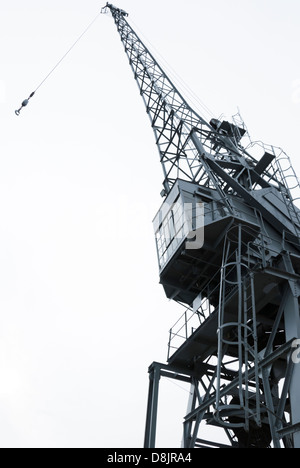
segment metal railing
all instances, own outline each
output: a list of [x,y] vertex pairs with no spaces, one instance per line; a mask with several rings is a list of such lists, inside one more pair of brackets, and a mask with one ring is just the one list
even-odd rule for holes
[[[168,355],[167,359],[183,345],[186,340],[190,338],[193,334],[214,312],[218,310],[218,304],[216,307],[211,304],[210,300],[214,295],[214,298],[218,297],[220,288],[220,278],[222,266],[220,268],[205,286],[206,295],[201,301],[199,306],[195,309],[191,306],[185,307],[185,311],[179,318],[169,331],[168,351]],[[272,265],[272,260],[278,258],[278,251],[285,251],[285,232],[283,232],[282,240],[273,238],[261,232],[254,241],[250,241],[243,243],[246,248],[243,260],[248,266],[250,270],[265,268]],[[226,291],[227,299],[233,292],[232,288]],[[236,250],[234,250],[228,260],[234,260]],[[245,226],[244,229],[251,230],[250,226]],[[287,241],[292,245],[297,245],[292,242]],[[232,271],[235,269],[233,265]]]

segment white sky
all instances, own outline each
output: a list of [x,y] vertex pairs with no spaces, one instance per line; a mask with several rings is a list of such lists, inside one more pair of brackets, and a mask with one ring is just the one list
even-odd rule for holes
[[[88,33],[38,92],[18,117],[13,113],[42,80],[107,1],[94,0],[1,0],[0,21],[1,40],[0,53],[0,338],[0,443],[2,447],[141,447],[143,442],[148,385],[147,369],[153,360],[166,362],[168,332],[183,310],[169,302],[159,284],[152,220],[161,203],[162,172],[149,121],[113,21],[109,16],[101,16]],[[253,139],[284,147],[299,173],[298,136],[300,119],[299,0],[216,0],[209,2],[189,0],[116,0],[117,5],[129,12],[129,22],[138,28],[202,101],[218,116],[223,113],[229,118],[239,107]],[[157,445],[167,447],[179,446],[188,391],[163,380]]]

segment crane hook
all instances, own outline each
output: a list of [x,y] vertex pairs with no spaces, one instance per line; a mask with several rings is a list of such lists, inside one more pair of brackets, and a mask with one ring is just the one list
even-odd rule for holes
[[20,108],[16,110],[15,109],[15,113],[18,117],[19,116],[22,109],[22,108],[27,106],[29,102],[30,99],[34,96],[35,92],[32,92],[28,98],[23,101]]

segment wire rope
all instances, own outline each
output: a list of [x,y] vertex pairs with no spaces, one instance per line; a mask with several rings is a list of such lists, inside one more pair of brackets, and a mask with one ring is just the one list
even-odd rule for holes
[[55,65],[48,73],[38,85],[34,91],[30,94],[28,98],[23,101],[20,108],[16,110],[15,109],[15,113],[18,117],[19,116],[22,109],[28,105],[29,101],[41,87],[52,74],[58,67],[77,44],[82,38],[89,30],[96,21],[101,14],[101,12],[96,15],[96,17],[89,24],[80,35],[76,40]]

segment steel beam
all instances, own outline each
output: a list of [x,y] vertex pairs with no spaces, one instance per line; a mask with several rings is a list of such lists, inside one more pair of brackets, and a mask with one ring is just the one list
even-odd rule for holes
[[149,378],[149,389],[147,410],[146,425],[145,433],[144,448],[155,448],[156,434],[157,421],[158,399],[159,391],[160,369],[158,365],[154,365],[150,373]]
[[[294,342],[295,338],[294,338],[289,341],[277,349],[272,353],[258,363],[258,369],[260,370],[271,365],[282,356],[287,355],[290,351]],[[213,396],[204,402],[193,411],[185,417],[185,420],[192,419],[196,418],[197,414],[202,411],[205,411],[207,408],[215,403],[215,396]],[[220,393],[220,397],[227,395],[237,387],[240,381],[239,377],[237,377],[228,385],[221,389]],[[248,372],[248,379],[252,379],[255,375],[256,371],[255,367]],[[246,381],[245,380],[245,373],[242,377],[242,382]]]
[[[294,338],[293,342],[296,339],[300,339],[300,326],[299,307],[298,300],[293,294],[290,289],[284,310],[285,324],[286,335],[286,339],[290,340],[293,336]],[[293,374],[291,378],[290,389],[289,393],[290,397],[292,424],[296,425],[300,424],[300,399],[299,395],[300,375],[300,364],[295,364]],[[296,448],[300,448],[300,432],[298,431],[293,434],[294,446]]]

